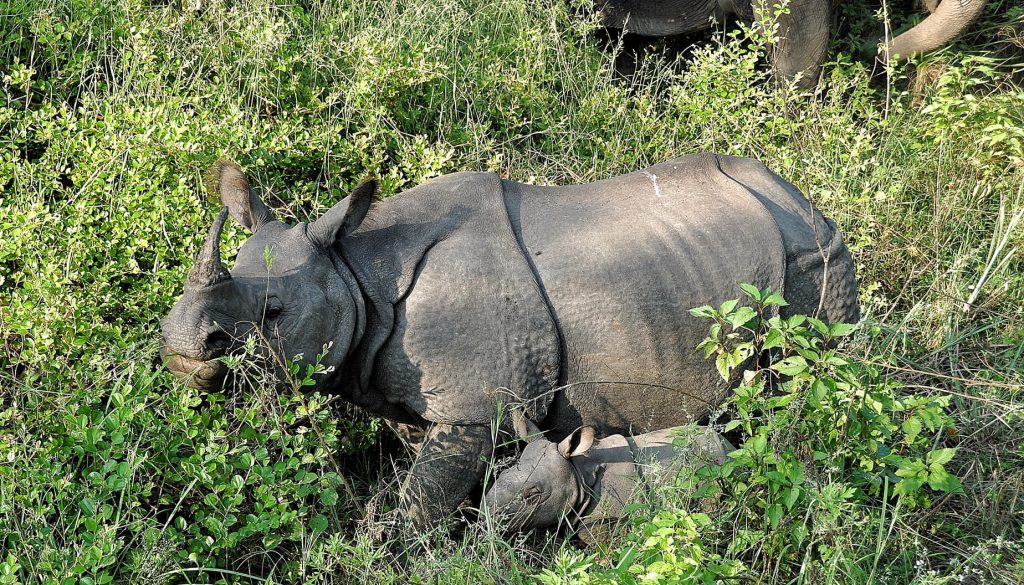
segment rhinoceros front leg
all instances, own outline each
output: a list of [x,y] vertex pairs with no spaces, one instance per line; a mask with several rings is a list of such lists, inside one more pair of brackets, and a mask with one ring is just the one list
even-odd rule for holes
[[489,425],[459,425],[435,424],[428,430],[407,478],[402,495],[402,509],[406,520],[415,530],[420,531],[434,526],[457,508],[470,492],[482,482],[492,447],[491,429]]

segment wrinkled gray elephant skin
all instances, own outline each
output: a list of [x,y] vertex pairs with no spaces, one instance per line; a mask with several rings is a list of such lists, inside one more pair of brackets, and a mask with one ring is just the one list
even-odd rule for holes
[[533,426],[525,437],[529,442],[516,462],[497,476],[485,495],[486,510],[511,530],[547,529],[565,525],[587,542],[599,542],[622,516],[625,506],[644,491],[672,478],[684,466],[695,468],[704,463],[724,464],[733,448],[721,435],[706,427],[665,429],[633,436],[613,435],[597,440],[594,427],[581,427],[558,444],[547,439]]
[[[597,0],[594,5],[601,13],[605,26],[616,29],[625,29],[644,36],[668,36],[708,29],[713,21],[721,21],[725,15],[735,15],[741,19],[762,24],[777,22],[779,42],[771,48],[770,58],[775,74],[785,79],[798,78],[798,86],[811,89],[817,82],[822,64],[826,59],[835,0]],[[985,0],[942,0],[932,14],[918,25],[883,44],[882,56],[903,59],[940,48],[962,33],[977,19],[985,5]]]
[[780,291],[791,303],[783,313],[817,314],[827,321],[857,321],[857,291],[853,263],[838,231],[794,187],[752,159],[702,154],[680,158],[634,173],[585,185],[543,188],[504,180],[493,174],[468,172],[443,176],[378,203],[373,182],[366,182],[315,222],[290,225],[278,221],[253,192],[237,164],[218,163],[210,177],[233,218],[253,232],[238,252],[236,265],[229,273],[220,262],[218,240],[224,212],[213,226],[181,298],[161,324],[166,366],[198,388],[215,389],[225,380],[219,357],[237,352],[246,337],[255,333],[281,359],[301,354],[308,364],[329,341],[334,346],[321,363],[332,371],[317,378],[315,389],[336,394],[386,419],[425,431],[402,498],[414,526],[426,527],[453,510],[482,479],[492,447],[491,423],[510,394],[554,438],[562,438],[581,425],[594,425],[600,435],[663,429],[698,420],[721,402],[729,388],[694,348],[705,337],[709,323],[689,315],[690,308],[738,297],[737,283],[746,282]]

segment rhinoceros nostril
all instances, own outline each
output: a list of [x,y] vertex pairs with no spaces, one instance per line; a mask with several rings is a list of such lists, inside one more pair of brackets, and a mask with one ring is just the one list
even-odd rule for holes
[[213,355],[214,357],[218,356],[226,351],[231,341],[231,337],[224,331],[218,328],[210,332],[206,337],[204,345],[208,353]]

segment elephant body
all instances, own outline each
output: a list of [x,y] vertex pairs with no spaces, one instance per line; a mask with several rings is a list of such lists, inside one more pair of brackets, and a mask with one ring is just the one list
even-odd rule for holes
[[[689,314],[691,308],[735,298],[741,282],[772,288],[790,300],[783,313],[815,314],[828,322],[857,320],[857,289],[852,260],[835,225],[816,211],[797,189],[754,160],[703,154],[679,158],[641,171],[587,185],[540,187],[503,180],[490,172],[446,175],[375,204],[346,200],[309,226],[260,228],[240,252],[234,275],[243,263],[260,263],[259,250],[277,250],[282,267],[269,296],[285,308],[273,312],[271,339],[279,340],[281,354],[334,341],[334,372],[318,381],[317,389],[335,393],[391,421],[424,429],[424,439],[411,469],[403,501],[413,524],[423,528],[453,510],[482,479],[493,442],[491,427],[502,403],[514,402],[552,437],[562,438],[581,425],[592,425],[599,435],[645,432],[700,420],[722,401],[729,387],[694,349],[706,334],[709,324]],[[212,314],[227,322],[231,295],[249,295],[253,307],[267,296],[239,277],[187,292],[164,324],[165,340],[182,339],[179,328],[209,327]],[[300,306],[292,310],[286,292],[303,287]],[[342,332],[334,338],[323,338],[322,330],[331,325]],[[194,351],[187,364],[208,363]],[[181,348],[165,345],[166,354],[181,354]],[[373,210],[353,212],[361,204]]]
[[[815,85],[826,57],[830,38],[830,30],[836,5],[834,0],[661,0],[648,2],[641,0],[599,0],[595,5],[603,18],[604,25],[612,29],[625,29],[643,36],[661,37],[694,32],[709,28],[714,20],[721,21],[723,16],[733,15],[744,21],[762,24],[774,21],[778,24],[778,42],[771,49],[770,59],[775,74],[784,79],[796,79],[799,86],[809,88]],[[960,34],[979,16],[985,5],[985,0],[945,0],[929,6],[932,14],[918,25],[883,44],[883,55],[887,58],[906,58],[942,47]]]

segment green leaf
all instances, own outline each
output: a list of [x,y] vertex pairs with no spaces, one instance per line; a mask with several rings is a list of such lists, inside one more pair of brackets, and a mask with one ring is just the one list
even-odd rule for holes
[[79,508],[86,514],[91,515],[95,514],[95,510],[96,504],[94,500],[88,497],[86,497],[79,501]]
[[764,454],[767,449],[767,437],[763,434],[758,434],[748,439],[743,448],[749,448],[750,451],[759,454]]
[[731,355],[726,353],[720,353],[716,359],[716,369],[723,380],[728,381],[729,378]]
[[326,517],[321,514],[317,514],[310,522],[310,526],[313,531],[318,532],[323,532],[327,530],[328,526],[328,521]]
[[338,495],[336,491],[332,488],[327,488],[320,493],[320,499],[323,504],[327,506],[333,506],[337,503],[338,499]]
[[930,452],[927,457],[927,461],[929,465],[943,465],[952,460],[955,454],[956,450],[955,448],[943,448]]
[[770,366],[772,369],[786,376],[794,376],[807,370],[808,365],[805,359],[800,356],[792,356]]
[[763,304],[766,306],[776,305],[774,306],[784,307],[789,305],[789,303],[785,301],[783,297],[777,293],[773,293],[768,296],[763,300]]
[[800,314],[796,314],[786,319],[786,324],[789,328],[793,328],[797,327],[801,325],[807,321],[807,316]]
[[858,324],[834,323],[829,326],[829,336],[834,338],[847,336],[858,328]]
[[730,315],[728,318],[729,323],[733,325],[734,328],[738,328],[746,324],[757,316],[757,312],[751,307],[743,306]]
[[263,258],[266,268],[269,272],[272,268],[274,256],[272,250],[269,244],[264,247],[263,254]]
[[766,512],[770,521],[771,526],[774,530],[777,528],[781,519],[783,512],[782,506],[776,503],[769,506]]
[[760,291],[756,286],[746,283],[742,283],[738,285],[744,292],[749,297],[755,301],[759,303],[762,299],[762,295]]
[[713,307],[705,305],[700,307],[694,308],[689,311],[691,315],[696,317],[707,318],[712,318],[716,315],[716,311]]
[[726,301],[722,303],[719,309],[719,313],[723,316],[730,314],[735,308],[739,302],[739,299],[732,299]]
[[930,471],[928,479],[929,486],[934,490],[949,493],[963,493],[962,485],[959,479],[945,471],[942,467]]
[[807,322],[811,324],[815,331],[822,335],[828,335],[829,330],[828,326],[822,321],[818,319],[811,317],[807,317]]
[[766,350],[771,348],[782,347],[784,339],[783,333],[777,329],[771,329],[766,336],[762,348]]
[[898,495],[907,495],[915,493],[923,484],[923,479],[916,476],[906,477],[897,483],[894,489],[894,493]]
[[799,499],[800,491],[801,491],[799,487],[794,486],[787,490],[784,498],[784,502],[787,510],[791,510]]
[[901,427],[905,435],[905,439],[908,444],[912,443],[916,437],[920,434],[922,427],[921,421],[916,417],[911,417],[904,422]]

